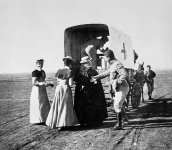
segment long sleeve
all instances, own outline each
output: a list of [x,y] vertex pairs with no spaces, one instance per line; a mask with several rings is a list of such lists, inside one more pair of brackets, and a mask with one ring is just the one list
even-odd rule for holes
[[96,79],[102,79],[110,75],[110,70],[109,69],[104,72],[96,76],[93,77]]
[[128,74],[126,70],[122,64],[118,61],[113,61],[110,66],[110,81],[112,81],[116,79],[117,80],[127,80],[128,76]]
[[153,70],[152,73],[152,78],[155,78],[156,74]]

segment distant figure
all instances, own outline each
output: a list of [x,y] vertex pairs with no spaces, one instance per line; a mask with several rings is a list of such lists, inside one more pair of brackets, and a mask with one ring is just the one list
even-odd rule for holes
[[113,99],[114,101],[114,109],[117,115],[117,119],[118,123],[114,127],[114,129],[118,130],[123,128],[122,121],[123,114],[125,114],[126,113],[122,111],[125,109],[122,109],[123,105],[123,104],[128,94],[129,90],[129,86],[127,82],[128,75],[123,65],[116,59],[112,50],[108,50],[104,52],[105,60],[109,63],[110,67],[108,70],[101,74],[93,77],[92,79],[93,81],[95,80],[104,78],[108,76],[110,77],[110,83],[112,86],[112,88],[115,92]]
[[155,72],[151,70],[151,66],[149,65],[148,64],[145,72],[145,81],[147,85],[148,91],[149,100],[150,99],[152,99],[152,93],[154,89],[154,79],[156,75],[156,73]]
[[58,128],[58,130],[64,129],[65,127],[69,127],[73,126],[77,124],[77,118],[74,110],[73,103],[73,99],[71,87],[70,87],[72,84],[71,67],[72,69],[73,60],[70,56],[66,56],[63,60],[64,64],[64,68],[58,69],[56,75],[55,73],[55,77],[57,77],[57,83],[58,83],[56,88],[54,100],[53,100],[50,111],[47,118],[46,125],[51,127],[52,128]]
[[136,63],[135,66],[134,75],[133,73],[134,78],[136,81],[136,82],[140,83],[141,89],[142,102],[144,102],[143,92],[143,88],[145,81],[145,77],[143,69],[143,65],[138,63]]
[[42,59],[36,61],[36,65],[37,69],[32,72],[32,88],[30,102],[30,123],[35,124],[44,124],[47,118],[48,112],[49,114],[50,107],[49,100],[47,94],[46,87],[48,86],[52,86],[54,85],[49,83],[49,84],[45,82],[46,75],[44,71],[43,69],[42,71],[43,65],[44,60]]
[[85,54],[89,56],[91,58],[92,66],[93,69],[96,69],[97,65],[97,60],[96,56],[98,48],[100,50],[102,50],[104,45],[108,40],[108,37],[106,36],[102,36],[101,38],[97,38],[90,41],[84,44],[83,49],[84,51],[82,53],[82,57],[86,55]]
[[144,73],[144,62],[142,62],[141,64],[140,62],[141,69]]
[[84,56],[86,57],[82,57],[80,62],[81,64],[81,68],[79,72],[76,75],[74,79],[74,80],[76,83],[75,94],[74,105],[76,112],[78,120],[81,126],[87,125],[90,126],[99,125],[106,119],[107,115],[107,111],[105,98],[103,88],[100,80],[96,80],[98,81],[95,83],[90,82],[90,81],[93,75],[94,76],[98,75],[97,71],[96,70],[92,68],[91,63],[89,56]]

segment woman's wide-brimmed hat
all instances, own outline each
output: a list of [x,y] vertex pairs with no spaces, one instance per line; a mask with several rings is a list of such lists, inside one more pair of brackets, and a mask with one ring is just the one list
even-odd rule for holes
[[80,63],[87,63],[91,61],[91,58],[88,56],[84,56],[83,58],[82,56]]
[[71,56],[67,56],[63,58],[63,61],[67,59],[72,60],[70,61],[74,61]]

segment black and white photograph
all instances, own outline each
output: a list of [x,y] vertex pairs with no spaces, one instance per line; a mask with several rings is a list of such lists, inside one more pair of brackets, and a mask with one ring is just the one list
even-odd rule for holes
[[172,145],[172,30],[172,0],[0,0],[0,103],[0,150],[172,150]]

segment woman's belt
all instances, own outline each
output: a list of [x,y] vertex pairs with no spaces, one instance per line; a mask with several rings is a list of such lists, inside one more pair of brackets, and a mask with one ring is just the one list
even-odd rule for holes
[[57,84],[59,84],[68,85],[69,83],[67,79],[57,79]]

